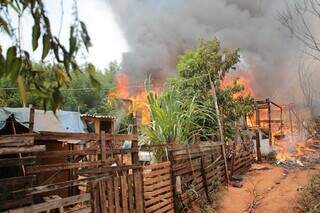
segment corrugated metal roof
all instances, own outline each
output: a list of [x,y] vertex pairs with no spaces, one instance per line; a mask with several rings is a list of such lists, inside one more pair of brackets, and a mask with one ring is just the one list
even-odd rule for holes
[[[71,132],[84,133],[86,129],[81,119],[79,112],[61,111],[56,111],[56,115],[51,111],[35,110],[34,121],[34,131],[37,132],[45,131],[50,132]],[[15,120],[27,128],[29,128],[30,108],[12,108],[4,107],[0,109],[0,130],[5,126],[6,120],[10,117],[8,116],[14,115]]]

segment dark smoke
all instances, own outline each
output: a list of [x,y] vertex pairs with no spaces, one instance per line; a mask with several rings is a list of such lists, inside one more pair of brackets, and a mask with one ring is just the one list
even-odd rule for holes
[[175,66],[179,57],[185,50],[195,47],[200,39],[211,39],[217,36],[222,42],[223,46],[228,47],[240,48],[243,60],[241,64],[246,64],[246,72],[254,72],[253,88],[257,97],[262,98],[270,97],[282,101],[287,101],[288,91],[292,90],[293,83],[296,78],[296,63],[299,51],[288,30],[283,27],[277,19],[279,13],[286,5],[280,0],[112,0],[107,2],[112,9],[118,23],[123,31],[130,47],[130,51],[123,55],[122,66],[136,82],[142,82],[149,73],[155,78],[162,80],[175,73]]

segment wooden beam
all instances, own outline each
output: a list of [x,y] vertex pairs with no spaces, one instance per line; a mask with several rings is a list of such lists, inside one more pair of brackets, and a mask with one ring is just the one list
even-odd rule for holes
[[96,168],[86,169],[82,169],[78,171],[77,172],[78,175],[89,174],[107,173],[109,172],[120,171],[134,169],[140,169],[143,167],[139,165],[125,165],[123,166],[111,166]]
[[30,166],[29,165],[26,169],[26,173],[29,174],[31,174],[45,172],[57,171],[64,170],[80,168],[89,167],[94,167],[98,166],[103,165],[103,162],[99,161],[95,162],[89,162],[71,163],[61,163],[44,165]]
[[29,133],[33,133],[34,129],[34,123],[35,111],[34,107],[32,107],[30,108],[29,123]]
[[67,206],[78,203],[88,201],[92,198],[91,197],[89,193],[84,193],[86,194],[82,194],[65,198],[48,202],[46,202],[29,206],[17,209],[8,210],[8,213],[30,213],[28,212],[36,213],[45,211],[53,209],[56,209],[60,207]]
[[41,152],[46,150],[46,149],[45,145],[34,145],[36,146],[24,147],[12,147],[0,148],[0,155],[11,154],[28,153]]
[[[92,155],[96,155],[101,153],[101,151],[97,149],[90,149],[86,150],[68,150],[50,151],[42,152],[37,155],[37,158],[55,158],[63,156],[81,156]],[[109,149],[104,152],[108,155],[115,154],[128,153],[135,152],[139,152],[139,151],[138,147],[137,149]]]
[[11,158],[0,159],[0,167],[8,167],[15,166],[28,165],[32,165],[36,163],[36,156],[31,156],[27,157]]
[[[14,196],[18,194],[34,195],[39,194],[50,192],[66,188],[68,188],[81,185],[85,185],[92,182],[104,181],[109,180],[111,176],[104,174],[103,175],[91,176],[87,178],[75,180],[46,185],[37,186],[35,187],[27,188],[11,191],[10,190],[10,195]],[[35,175],[31,176],[27,176],[23,178],[30,177],[34,177],[35,179]],[[14,180],[13,183],[15,183]],[[1,190],[1,185],[0,188]]]
[[100,133],[101,139],[100,143],[101,155],[101,160],[102,162],[106,162],[106,136],[105,131],[101,131],[101,135]]
[[23,136],[17,135],[7,135],[5,136],[1,136],[0,139],[0,147],[15,147],[26,146],[30,146],[34,145],[34,136],[26,135],[21,135]]
[[[40,134],[36,135],[35,139],[38,140],[75,140],[92,141],[96,141],[100,140],[100,134],[96,133],[70,133],[52,132],[40,132]],[[106,141],[107,140],[121,141],[130,140],[138,140],[138,136],[137,135],[123,134],[105,134]]]

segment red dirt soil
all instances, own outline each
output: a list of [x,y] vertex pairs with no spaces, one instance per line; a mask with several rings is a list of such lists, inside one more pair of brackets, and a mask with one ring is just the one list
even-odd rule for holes
[[[288,171],[282,168],[276,167],[269,164],[261,164],[257,165],[253,165],[253,169],[244,176],[243,187],[241,188],[237,188],[230,186],[223,191],[218,211],[216,212],[223,213],[238,213],[245,212],[268,213],[294,213],[299,212],[297,205],[297,199],[300,189],[307,184],[310,177],[320,172],[320,166],[312,169],[292,171]],[[258,170],[258,166],[260,169],[263,167],[267,169],[262,170]],[[257,203],[253,207],[252,203]]]

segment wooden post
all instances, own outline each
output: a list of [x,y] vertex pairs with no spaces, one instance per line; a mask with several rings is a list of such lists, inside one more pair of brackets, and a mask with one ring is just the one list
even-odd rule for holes
[[100,146],[101,152],[101,160],[102,162],[106,162],[106,142],[105,131],[101,131],[100,134],[100,141],[101,139],[100,143],[101,142]]
[[105,213],[107,212],[106,199],[106,185],[104,180],[100,180],[102,181],[99,181],[98,186],[99,190],[100,204],[101,213]]
[[[15,135],[16,135],[15,121],[14,117],[11,117],[11,123],[14,136]],[[25,167],[22,163],[21,167],[23,175],[24,176],[26,176],[26,172]],[[20,160],[22,158],[22,154],[20,153],[18,155]]]
[[[139,156],[138,154],[140,153],[136,152],[132,152],[131,154],[132,160],[132,164],[137,165],[139,164]],[[132,121],[133,127],[133,134],[135,134],[136,136],[137,132],[137,126],[136,119],[133,117],[132,116],[133,122]],[[134,149],[138,149],[138,141],[134,140],[132,140],[132,147],[130,148]]]
[[267,101],[268,107],[268,120],[269,136],[269,145],[272,146],[272,133],[271,118],[272,120],[271,115],[271,103],[269,99],[265,100]]
[[214,85],[211,79],[211,76],[209,75],[210,84],[211,86],[212,94],[214,101],[214,103],[216,114],[218,124],[220,139],[222,143],[222,149],[221,149],[224,161],[225,170],[226,178],[226,182],[228,185],[229,181],[229,178],[227,162],[226,158],[225,145],[223,130],[220,118],[220,113],[217,99],[215,86]]
[[288,112],[289,110],[289,115],[290,129],[291,137],[293,133],[293,128],[292,117],[291,112],[292,114],[291,109],[291,107],[290,106]]
[[33,133],[34,129],[34,124],[35,110],[33,106],[30,108],[29,123],[29,133]]
[[136,212],[139,213],[145,212],[144,211],[144,200],[143,193],[144,195],[143,184],[143,176],[141,171],[135,171],[133,175],[134,179],[135,195]]
[[204,186],[205,191],[207,199],[208,202],[211,203],[211,199],[209,195],[209,191],[208,187],[207,180],[205,173],[204,162],[204,158],[202,154],[201,157],[201,173],[202,179]]
[[262,162],[261,150],[260,146],[261,148],[260,142],[260,138],[259,129],[257,129],[256,132],[256,142],[257,156],[257,160],[258,162]]
[[[178,193],[177,194],[176,185],[176,176],[174,174],[173,166],[175,161],[174,160],[173,151],[172,149],[168,149],[168,159],[170,163],[170,170],[171,182],[173,195],[173,199],[174,209],[178,209],[178,207],[177,205],[179,201],[180,197]],[[167,142],[169,146],[173,147],[174,143],[170,138],[168,142]],[[181,203],[182,205],[182,202]]]

